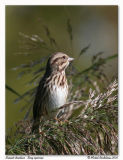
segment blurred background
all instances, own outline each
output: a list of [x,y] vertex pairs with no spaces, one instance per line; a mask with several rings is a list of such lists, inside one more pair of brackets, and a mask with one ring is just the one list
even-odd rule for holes
[[[26,72],[21,72],[22,70],[16,66],[22,66],[22,64],[29,64],[36,60],[40,59],[45,56],[49,55],[57,51],[62,51],[75,58],[74,64],[77,70],[81,71],[87,68],[91,63],[91,59],[95,54],[100,53],[103,59],[104,58],[118,53],[118,6],[6,6],[6,84],[10,87],[20,95],[22,95],[34,86],[35,86],[35,83],[27,84],[32,77],[30,70],[26,70]],[[18,103],[14,102],[17,97],[17,94],[11,93],[10,88],[6,90],[6,131],[16,123],[19,120],[23,119],[26,111],[25,109],[21,110],[25,103],[24,99]],[[117,59],[112,59],[105,67],[104,71],[107,76],[109,81],[118,74],[118,63]],[[88,49],[86,53],[81,56],[83,48]],[[41,73],[40,77],[43,75]]]

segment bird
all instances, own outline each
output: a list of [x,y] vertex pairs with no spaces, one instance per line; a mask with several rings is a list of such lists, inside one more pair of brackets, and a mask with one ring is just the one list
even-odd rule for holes
[[33,131],[38,128],[39,128],[39,123],[42,117],[45,119],[51,119],[56,118],[57,112],[52,112],[57,109],[66,103],[68,94],[68,85],[66,76],[65,71],[68,66],[69,66],[70,62],[74,60],[74,58],[70,57],[66,54],[61,52],[57,52],[57,53],[51,55],[48,60],[46,67],[46,71],[45,71],[44,75],[40,81],[38,86],[37,89],[33,106],[33,124],[32,131]]

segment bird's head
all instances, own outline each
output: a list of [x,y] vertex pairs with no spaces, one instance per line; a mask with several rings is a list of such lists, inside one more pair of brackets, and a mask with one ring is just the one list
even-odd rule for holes
[[75,59],[70,57],[64,53],[60,52],[57,53],[52,55],[51,55],[48,61],[47,65],[47,69],[45,70],[50,70],[52,72],[58,72],[65,71],[65,70],[68,66],[70,62],[74,60]]

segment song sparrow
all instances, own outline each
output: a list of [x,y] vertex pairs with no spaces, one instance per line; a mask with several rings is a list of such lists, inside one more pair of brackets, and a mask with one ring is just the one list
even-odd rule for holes
[[67,103],[66,102],[68,93],[68,86],[66,77],[65,72],[65,70],[68,66],[71,60],[72,62],[74,58],[71,58],[67,55],[63,53],[59,52],[57,53],[52,55],[48,60],[47,64],[46,71],[38,86],[36,95],[33,107],[33,120],[34,118],[33,129],[31,130],[35,130],[39,125],[40,118],[43,116],[45,118],[55,118],[56,114],[57,113],[52,111]]

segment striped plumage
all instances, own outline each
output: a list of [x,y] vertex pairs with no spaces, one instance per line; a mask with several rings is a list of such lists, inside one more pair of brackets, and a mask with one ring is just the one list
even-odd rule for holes
[[33,117],[34,121],[33,126],[33,130],[37,127],[41,117],[43,116],[45,118],[55,118],[57,112],[53,112],[53,111],[66,103],[68,92],[68,86],[66,77],[65,72],[65,70],[69,64],[69,62],[73,60],[73,58],[71,58],[67,55],[63,53],[60,52],[55,54],[50,57],[47,63],[46,71],[38,86],[36,95],[33,107]]

